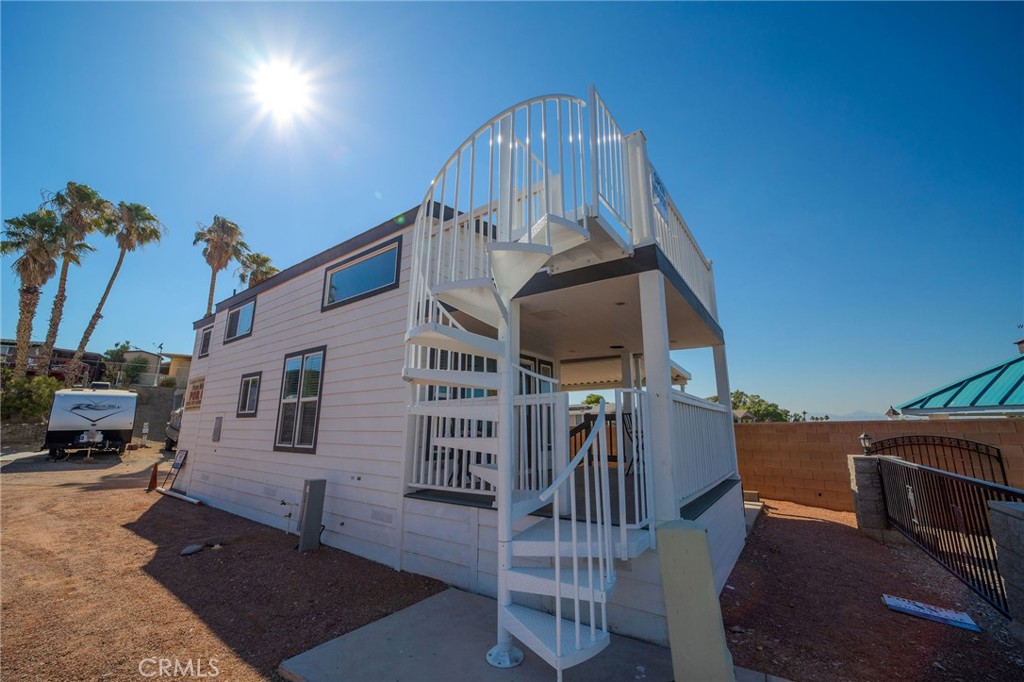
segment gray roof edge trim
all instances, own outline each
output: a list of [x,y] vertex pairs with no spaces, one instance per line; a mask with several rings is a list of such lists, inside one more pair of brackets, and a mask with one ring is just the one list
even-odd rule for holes
[[218,302],[215,306],[214,313],[193,323],[194,330],[209,323],[219,312],[244,299],[252,297],[310,271],[318,268],[373,242],[414,226],[416,217],[422,205],[417,205],[378,225],[354,236],[343,242],[322,251],[276,274],[257,285],[246,289]]

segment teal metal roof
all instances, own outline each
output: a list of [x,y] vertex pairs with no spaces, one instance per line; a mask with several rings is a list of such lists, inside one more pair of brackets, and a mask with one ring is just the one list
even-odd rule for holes
[[899,410],[905,414],[967,413],[973,412],[1024,413],[1024,354],[1010,360],[944,386],[899,406]]

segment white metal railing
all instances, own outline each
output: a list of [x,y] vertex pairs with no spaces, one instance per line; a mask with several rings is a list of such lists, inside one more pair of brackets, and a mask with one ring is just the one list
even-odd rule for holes
[[[573,647],[578,650],[583,647],[583,637],[593,641],[607,632],[607,613],[605,600],[597,594],[611,588],[616,579],[612,553],[610,492],[605,409],[602,399],[595,427],[581,448],[546,490],[540,494],[541,501],[552,501],[553,509],[567,509],[569,538],[562,538],[566,530],[558,520],[554,523],[553,556],[555,583],[554,597],[556,624],[563,618],[562,598],[572,599],[574,635]],[[555,656],[561,657],[566,646],[562,639],[562,627],[556,627]],[[581,514],[577,498],[577,488],[581,489],[584,497]],[[566,558],[568,573],[562,573]],[[569,549],[568,557],[563,555]]]
[[708,311],[717,318],[717,308],[711,263],[706,259],[671,197],[666,190],[653,166],[648,160],[646,177],[641,179],[648,184],[649,195],[651,199],[651,216],[653,224],[653,236],[656,243]]
[[552,215],[587,224],[587,196],[584,169],[586,151],[582,99],[564,95],[553,95],[529,99],[502,112],[480,127],[455,151],[431,183],[418,215],[413,247],[411,298],[408,329],[435,319],[438,303],[430,294],[434,286],[449,282],[490,277],[489,245],[494,242],[551,243],[550,231],[532,229],[544,215]]
[[595,88],[591,85],[590,94],[591,101],[590,118],[591,161],[590,165],[592,189],[595,202],[592,212],[597,216],[602,206],[613,216],[624,231],[622,235],[627,246],[633,244],[633,225],[630,203],[630,181],[624,135]]
[[[489,450],[473,449],[471,439],[487,439],[493,444],[498,436],[496,421],[484,417],[478,407],[491,408],[498,405],[498,398],[487,390],[438,385],[418,385],[416,389],[412,412],[411,438],[414,455],[410,481],[412,487],[489,495],[495,494],[495,487],[471,471],[473,466],[497,466],[497,455]],[[529,390],[513,397],[513,491],[542,491],[550,485],[553,476],[562,471],[568,458],[568,393],[554,391],[558,381],[516,366],[517,384]],[[478,356],[434,350],[450,357],[451,361],[437,363],[444,368],[465,369],[471,361],[482,359]],[[494,371],[495,367],[487,368],[478,364],[475,371]],[[448,408],[419,410],[421,406]]]
[[675,489],[681,492],[680,504],[684,504],[706,490],[736,473],[736,468],[732,432],[733,426],[731,410],[726,406],[703,400],[676,390],[672,390],[672,441],[678,462],[673,468],[676,477]]
[[615,389],[617,415],[616,444],[616,458],[618,486],[617,522],[619,526],[621,558],[626,559],[628,530],[646,528],[650,535],[650,547],[655,547],[655,530],[651,515],[653,507],[653,485],[648,416],[649,397],[644,389]]

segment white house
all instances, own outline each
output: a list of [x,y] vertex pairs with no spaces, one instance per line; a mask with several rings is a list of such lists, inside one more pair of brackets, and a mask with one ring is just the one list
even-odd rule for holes
[[[195,323],[196,341],[179,447],[191,453],[179,481],[189,496],[276,527],[294,529],[304,479],[327,479],[323,540],[329,545],[498,598],[497,642],[487,659],[502,668],[520,659],[510,634],[560,670],[597,654],[608,642],[609,630],[664,644],[668,642],[654,527],[661,522],[688,517],[707,526],[719,591],[742,548],[745,535],[722,329],[718,321],[712,270],[653,167],[641,131],[624,136],[594,89],[586,100],[560,94],[530,99],[497,115],[471,135],[442,167],[421,205],[219,303],[214,314]],[[574,386],[616,386],[617,427],[612,448],[600,416],[589,431],[570,430],[568,394],[559,382]],[[673,387],[682,378],[669,350],[713,347],[719,404],[702,401]]]

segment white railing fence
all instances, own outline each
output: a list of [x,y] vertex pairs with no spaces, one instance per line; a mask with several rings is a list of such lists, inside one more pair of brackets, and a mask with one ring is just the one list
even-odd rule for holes
[[731,410],[726,406],[700,399],[673,389],[672,402],[672,440],[678,465],[673,467],[676,476],[675,489],[681,493],[680,504],[685,504],[701,493],[736,473],[732,434],[733,427]]
[[[495,487],[471,471],[471,465],[497,466],[497,423],[483,412],[499,404],[492,391],[444,385],[416,385],[412,410],[411,440],[414,454],[410,482],[413,487],[490,495],[495,493]],[[513,396],[513,446],[512,451],[514,492],[531,491],[538,493],[550,486],[553,476],[562,471],[568,458],[568,393],[554,392],[559,382],[517,366],[518,384],[536,391]],[[443,358],[435,367],[496,372],[495,361],[462,353],[433,350]],[[474,441],[466,439],[484,439],[488,449],[472,449]]]
[[[583,646],[584,638],[594,641],[607,630],[606,600],[597,593],[611,588],[615,581],[613,556],[608,453],[604,404],[602,399],[595,427],[580,449],[547,489],[541,493],[541,501],[551,501],[554,509],[565,509],[569,515],[568,523],[558,522],[554,524],[553,552],[556,581],[554,598],[556,622],[563,618],[563,598],[571,600],[574,641],[568,644],[562,641],[562,628],[556,628],[555,656],[561,657],[569,645],[578,650]],[[582,490],[583,504],[578,504],[578,489]]]
[[410,306],[409,329],[433,319],[433,307],[439,305],[429,297],[432,286],[449,282],[490,277],[489,245],[494,242],[551,243],[550,230],[531,230],[545,214],[581,222],[586,228],[587,182],[584,174],[587,136],[584,130],[583,99],[562,95],[553,95],[526,100],[495,116],[471,135],[453,154],[434,179],[424,199],[417,219],[413,259],[412,300],[418,304]]
[[616,389],[616,463],[618,487],[618,503],[616,512],[622,551],[628,549],[627,534],[629,530],[647,527],[650,534],[651,547],[655,547],[655,530],[651,515],[653,507],[653,485],[648,416],[648,395],[643,389]]
[[598,215],[602,206],[613,216],[624,231],[621,235],[628,246],[633,244],[633,223],[630,204],[630,181],[624,135],[595,88],[590,86],[590,123],[592,188],[596,198],[593,213]]
[[694,292],[708,311],[717,318],[717,308],[715,300],[713,276],[711,264],[705,257],[653,166],[648,161],[646,176],[640,179],[647,184],[651,203],[650,215],[653,223],[653,236],[662,251]]

